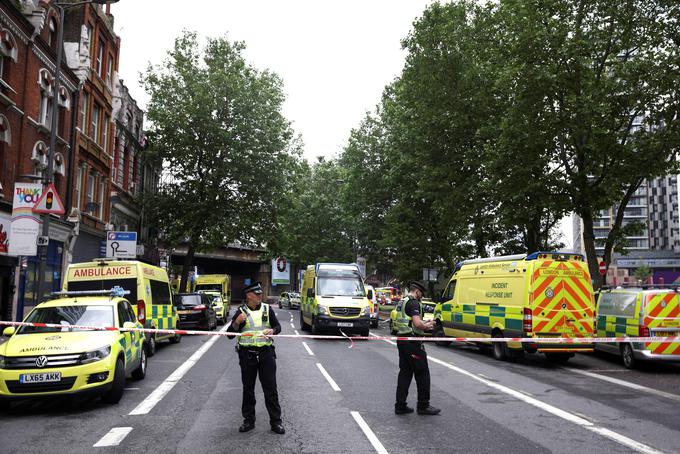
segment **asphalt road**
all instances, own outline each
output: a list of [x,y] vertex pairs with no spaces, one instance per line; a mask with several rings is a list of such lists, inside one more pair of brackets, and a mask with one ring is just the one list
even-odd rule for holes
[[[257,428],[249,433],[239,434],[241,394],[240,372],[233,339],[186,336],[179,345],[161,345],[155,357],[150,358],[146,380],[128,382],[128,389],[119,405],[106,405],[95,399],[82,400],[62,399],[27,402],[14,406],[9,414],[0,414],[0,453],[46,452],[197,453],[376,453],[457,452],[472,453],[501,452],[505,453],[564,452],[612,453],[625,452],[680,452],[680,365],[649,364],[636,371],[625,370],[617,358],[601,355],[578,355],[564,367],[552,365],[536,354],[513,363],[493,361],[489,353],[470,346],[427,346],[432,378],[432,404],[443,409],[440,416],[395,415],[393,411],[398,361],[396,346],[384,341],[356,341],[352,349],[347,341],[277,339],[279,391],[286,435],[271,433],[261,391],[257,386]],[[299,330],[298,311],[276,310],[285,334]],[[413,382],[409,402],[415,406],[415,386]],[[377,335],[388,335],[384,327],[372,331]]]

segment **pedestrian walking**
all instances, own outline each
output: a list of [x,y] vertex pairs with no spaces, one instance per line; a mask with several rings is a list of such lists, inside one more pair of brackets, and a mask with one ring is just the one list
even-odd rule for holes
[[276,377],[276,355],[273,340],[270,336],[281,332],[281,327],[273,309],[267,304],[262,302],[263,294],[261,284],[258,282],[244,288],[246,299],[246,304],[241,305],[234,315],[227,332],[249,333],[249,336],[239,336],[236,349],[238,353],[243,387],[242,408],[243,423],[239,428],[239,432],[247,432],[255,428],[255,385],[258,375],[263,390],[266,408],[269,414],[271,429],[278,434],[284,434],[285,430],[282,424],[280,406],[278,396]]
[[[430,406],[430,377],[426,351],[422,341],[403,341],[397,340],[399,356],[399,370],[396,395],[395,413],[399,415],[411,413],[415,410],[407,405],[408,392],[413,377],[415,376],[417,388],[417,413],[423,415],[436,415],[440,413],[440,409]],[[398,336],[418,337],[423,336],[424,332],[434,327],[434,321],[424,322],[423,317],[424,313],[421,302],[426,289],[420,282],[411,282],[409,289],[408,300],[402,304],[395,325]]]

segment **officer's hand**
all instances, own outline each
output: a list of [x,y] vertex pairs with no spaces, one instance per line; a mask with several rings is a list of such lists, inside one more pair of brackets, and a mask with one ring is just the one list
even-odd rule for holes
[[244,323],[246,319],[246,315],[245,314],[241,312],[235,320],[236,324],[240,324],[239,325]]
[[434,321],[431,321],[427,322],[427,329],[429,330],[434,328],[435,324],[435,322]]
[[274,333],[273,329],[266,329],[261,333],[265,336],[268,337],[274,334]]

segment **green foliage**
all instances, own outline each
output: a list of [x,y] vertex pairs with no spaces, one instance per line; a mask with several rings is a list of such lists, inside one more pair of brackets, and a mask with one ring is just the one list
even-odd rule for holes
[[158,193],[147,198],[145,203],[165,241],[170,244],[187,243],[190,249],[184,271],[184,280],[194,251],[202,251],[222,246],[237,240],[244,243],[263,242],[275,231],[279,201],[285,200],[288,180],[298,167],[297,143],[288,122],[280,112],[284,98],[280,77],[266,70],[259,70],[247,64],[242,57],[243,43],[231,43],[225,38],[208,39],[204,48],[200,46],[194,33],[186,32],[175,41],[175,46],[161,65],[148,68],[141,81],[150,96],[147,117],[150,121],[151,152],[163,160],[165,174]]
[[647,265],[643,263],[642,265],[637,268],[634,272],[634,276],[637,281],[640,282],[644,283],[648,278],[652,276],[652,269]]

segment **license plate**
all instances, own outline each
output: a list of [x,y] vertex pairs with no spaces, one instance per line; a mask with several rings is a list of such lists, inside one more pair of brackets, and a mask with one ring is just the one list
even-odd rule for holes
[[662,326],[667,327],[675,327],[680,324],[678,321],[679,320],[673,319],[675,320],[663,320],[661,323]]
[[61,381],[61,372],[52,372],[50,373],[44,373],[22,374],[20,376],[20,383],[38,383],[57,382]]
[[337,325],[339,327],[353,327],[353,323],[349,322],[338,322]]
[[680,336],[680,333],[676,332],[660,331],[653,331],[652,333],[652,337],[671,337]]

